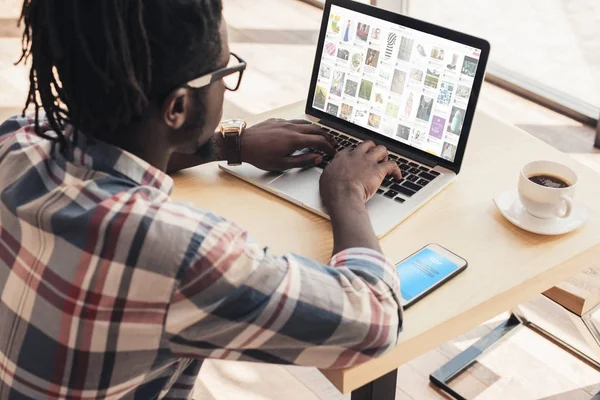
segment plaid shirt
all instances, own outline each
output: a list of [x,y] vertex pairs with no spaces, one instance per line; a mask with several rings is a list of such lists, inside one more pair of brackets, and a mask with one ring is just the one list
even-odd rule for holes
[[[336,254],[327,266],[296,255],[274,256],[250,240],[246,231],[222,217],[170,199],[173,179],[142,160],[115,147],[75,134],[69,127],[65,133],[69,144],[65,150],[34,134],[31,120],[14,116],[0,127],[0,399],[189,398],[203,358],[242,360],[333,368],[343,368],[364,362],[395,346],[402,319],[399,303],[399,282],[393,266],[380,253],[359,247]],[[48,135],[55,135],[46,124],[41,125]]]

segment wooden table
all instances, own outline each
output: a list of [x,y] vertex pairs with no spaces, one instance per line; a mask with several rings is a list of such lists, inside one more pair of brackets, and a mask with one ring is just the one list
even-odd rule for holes
[[[409,361],[502,312],[510,309],[590,266],[600,257],[600,175],[523,131],[480,109],[476,115],[462,171],[454,183],[381,240],[383,251],[393,261],[399,261],[428,243],[439,243],[467,259],[469,263],[467,270],[420,302],[405,313],[404,328],[397,347],[383,357],[349,369],[321,371],[343,393],[351,392],[395,370],[401,365]],[[332,247],[332,236],[329,221],[219,171],[216,165],[207,165],[182,172],[175,176],[174,199],[187,201],[230,218],[249,230],[255,239],[278,253],[292,252],[324,262],[330,258]],[[496,209],[491,199],[504,190],[515,187],[520,169],[527,162],[541,159],[554,160],[568,165],[579,174],[580,181],[576,197],[596,210],[591,220],[576,232],[559,237],[546,237],[528,233],[507,222]],[[303,113],[304,103],[298,103],[254,117],[250,123],[272,117],[289,118]]]

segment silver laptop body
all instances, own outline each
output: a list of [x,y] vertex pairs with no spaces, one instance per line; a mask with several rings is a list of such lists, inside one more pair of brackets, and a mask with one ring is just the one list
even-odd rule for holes
[[[388,148],[391,158],[397,161],[403,172],[403,182],[384,181],[378,192],[366,205],[376,237],[382,237],[448,186],[459,173],[490,49],[488,43],[484,40],[355,2],[344,0],[328,0],[326,5],[305,114],[298,117],[319,125],[332,134],[340,145],[356,147],[362,140],[371,140]],[[294,169],[279,173],[266,172],[247,164],[233,167],[220,163],[222,170],[326,218],[328,214],[322,202],[319,191],[319,180],[325,166],[307,169]],[[383,90],[384,103],[379,105],[376,90]],[[355,59],[360,62],[361,73],[354,72]],[[394,128],[390,134],[389,125]]]

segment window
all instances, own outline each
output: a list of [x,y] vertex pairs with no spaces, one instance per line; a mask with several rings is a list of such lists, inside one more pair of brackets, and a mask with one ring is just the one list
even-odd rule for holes
[[[597,148],[600,146],[600,42],[597,38],[600,24],[600,0],[559,0],[553,1],[531,0],[373,0],[364,2],[487,39],[492,45],[491,59],[488,69],[488,80],[498,84],[585,123],[597,125],[598,133]],[[325,0],[309,0],[323,4]]]
[[490,80],[513,87],[512,89],[584,122],[597,125],[600,114],[600,41],[596,40],[600,21],[600,3],[596,0],[564,0],[550,1],[528,0],[401,0],[394,11],[400,11],[400,2],[410,16],[483,37],[493,45],[488,72]]

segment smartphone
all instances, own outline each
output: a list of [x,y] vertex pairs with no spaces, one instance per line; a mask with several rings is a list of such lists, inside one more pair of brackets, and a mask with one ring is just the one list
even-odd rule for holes
[[403,307],[407,308],[464,270],[468,265],[466,260],[437,244],[430,244],[415,253],[399,263],[395,265],[401,281],[401,299]]

